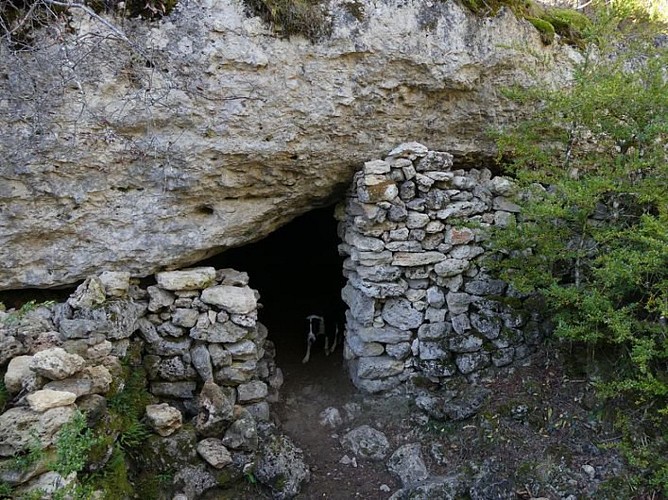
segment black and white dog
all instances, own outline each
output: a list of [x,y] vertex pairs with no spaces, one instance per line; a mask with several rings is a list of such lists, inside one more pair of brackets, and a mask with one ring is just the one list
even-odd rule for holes
[[327,357],[337,348],[339,337],[339,326],[338,322],[334,320],[330,324],[326,326],[324,317],[316,314],[312,314],[306,317],[309,325],[309,329],[307,335],[307,347],[305,356],[302,361],[304,364],[309,362],[310,358],[312,345],[324,338],[324,352]]

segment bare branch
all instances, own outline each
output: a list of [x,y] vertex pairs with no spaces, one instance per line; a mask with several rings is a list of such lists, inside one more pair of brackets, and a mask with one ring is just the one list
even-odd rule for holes
[[82,10],[89,16],[102,24],[116,35],[136,52],[146,59],[150,61],[150,57],[143,51],[143,49],[129,39],[125,33],[108,21],[102,17],[89,7],[81,3],[75,2],[65,2],[58,0],[42,0],[45,4],[68,8],[74,8]]

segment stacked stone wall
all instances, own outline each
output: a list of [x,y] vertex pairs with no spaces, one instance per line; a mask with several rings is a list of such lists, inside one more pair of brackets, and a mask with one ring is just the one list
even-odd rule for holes
[[[262,456],[262,442],[271,432],[269,403],[277,400],[283,378],[274,361],[275,348],[267,338],[267,329],[257,321],[258,293],[248,287],[248,275],[231,269],[197,268],[156,274],[156,284],[145,289],[131,283],[129,273],[107,272],[87,279],[65,303],[42,305],[33,310],[0,312],[0,368],[8,394],[5,411],[0,416],[0,479],[21,492],[41,488],[44,481],[53,481],[54,471],[14,471],[13,457],[27,452],[38,437],[41,448],[50,449],[57,439],[59,429],[79,411],[102,418],[106,411],[106,398],[118,393],[128,375],[123,363],[133,371],[144,368],[150,393],[154,396],[152,404],[146,405],[144,421],[156,432],[145,444],[146,457],[139,460],[150,474],[157,473],[169,463],[175,468],[174,491],[185,491],[187,498],[195,498],[199,482],[215,485],[239,477],[246,466]],[[308,478],[308,469],[300,462],[294,464],[297,484]],[[172,449],[176,442],[183,453],[166,456],[159,450]],[[54,488],[62,488],[67,480],[58,476]],[[224,468],[228,475],[217,473]]]
[[347,304],[345,352],[352,380],[359,388],[373,392],[389,389],[416,375],[422,375],[440,383],[457,376],[473,377],[483,369],[505,366],[527,355],[541,337],[541,326],[536,316],[510,307],[506,298],[523,299],[502,281],[490,276],[485,267],[488,237],[492,226],[504,227],[513,222],[520,208],[510,200],[516,188],[511,179],[493,175],[489,168],[453,169],[453,157],[449,153],[432,151],[419,143],[406,143],[396,148],[383,160],[368,161],[355,177],[348,198],[337,212],[339,218],[340,252],[345,255],[344,274],[348,281],[341,295]]
[[151,385],[151,392],[158,397],[192,400],[202,383],[209,380],[232,389],[233,402],[242,405],[258,419],[266,421],[270,418],[267,399],[275,401],[283,376],[274,363],[275,350],[272,342],[267,340],[268,329],[256,320],[259,294],[248,286],[248,274],[228,269],[216,271],[212,268],[201,268],[187,271],[162,272],[156,275],[157,285],[147,287],[148,300],[146,316],[138,320],[139,331],[146,344],[144,362]]

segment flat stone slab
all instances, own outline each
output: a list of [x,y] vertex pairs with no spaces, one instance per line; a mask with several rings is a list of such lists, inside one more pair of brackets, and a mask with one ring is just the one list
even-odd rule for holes
[[175,271],[161,272],[156,274],[156,280],[159,287],[168,290],[196,290],[203,289],[215,282],[216,276],[216,270],[212,267],[200,267]]
[[252,289],[245,287],[240,287],[225,285],[220,285],[204,289],[201,295],[201,299],[204,303],[217,306],[232,314],[248,314],[257,309],[257,300]]
[[26,398],[31,409],[34,411],[41,413],[53,408],[70,405],[74,403],[77,397],[74,393],[62,391],[58,391],[47,389],[43,389],[30,394]]
[[392,261],[392,265],[396,266],[405,267],[421,266],[436,263],[445,260],[446,255],[440,252],[429,251],[425,252],[396,252]]
[[376,356],[372,357],[360,357],[358,363],[357,373],[360,378],[373,379],[385,378],[400,374],[404,371],[404,362],[388,356]]
[[212,466],[215,468],[220,469],[232,463],[232,458],[230,453],[219,438],[207,438],[197,444],[197,453]]

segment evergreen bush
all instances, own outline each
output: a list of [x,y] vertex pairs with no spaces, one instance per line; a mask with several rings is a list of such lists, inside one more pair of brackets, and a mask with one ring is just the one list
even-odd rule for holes
[[[541,295],[556,338],[588,353],[590,360],[615,359],[606,369],[597,363],[599,392],[617,412],[616,425],[624,432],[620,446],[638,473],[633,484],[668,495],[668,303],[668,144],[668,48],[662,46],[662,35],[641,35],[638,28],[614,38],[606,26],[618,28],[619,22],[608,23],[593,34],[599,45],[590,44],[569,88],[508,93],[513,97],[533,101],[538,112],[530,119],[498,134],[499,156],[517,178],[521,188],[518,201],[524,209],[517,223],[496,233],[496,269],[520,291]],[[607,12],[603,17],[609,21],[615,18]]]

